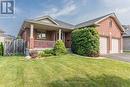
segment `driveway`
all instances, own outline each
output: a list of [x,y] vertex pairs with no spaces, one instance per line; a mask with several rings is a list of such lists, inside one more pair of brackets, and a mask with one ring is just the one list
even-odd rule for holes
[[103,56],[105,57],[118,60],[128,62],[130,62],[130,53],[123,53],[121,54],[113,54]]

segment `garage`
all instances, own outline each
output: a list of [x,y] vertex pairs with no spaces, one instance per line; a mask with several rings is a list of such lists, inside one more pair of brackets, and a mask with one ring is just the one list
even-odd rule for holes
[[112,53],[119,53],[119,39],[112,39]]
[[107,37],[100,37],[100,54],[107,54],[107,46],[108,48],[107,42],[107,40],[108,42]]
[[130,44],[127,43],[130,43],[130,37],[128,37],[124,36],[123,39],[123,47],[124,51],[130,51]]

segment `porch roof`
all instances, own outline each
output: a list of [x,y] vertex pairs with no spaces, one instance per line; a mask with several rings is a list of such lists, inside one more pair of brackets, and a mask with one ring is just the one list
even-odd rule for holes
[[[69,23],[65,22],[64,22],[60,20],[55,19],[47,15],[48,16],[44,16],[36,18],[29,20],[27,21],[31,21],[39,23],[43,23],[43,20],[46,19],[47,19],[52,22],[56,25],[58,25],[63,28],[68,29],[74,29],[75,26]],[[45,22],[44,21],[44,23],[45,23]]]
[[36,21],[27,20],[25,21],[23,26],[27,28],[30,28],[30,24],[33,24],[35,29],[39,29],[52,30],[57,30],[62,29],[64,31],[69,31],[73,30],[73,28],[69,28],[61,26],[62,25],[57,25],[45,23],[40,22]]
[[[33,24],[34,25],[34,29],[38,29],[49,30],[57,30],[62,29],[62,31],[72,31],[73,30],[75,26],[71,24],[67,23],[64,22],[56,19],[54,19],[49,16],[42,16],[44,17],[40,17],[33,19],[25,20],[22,26],[18,35],[20,35],[25,28],[30,28],[30,24]],[[47,19],[52,23],[45,22],[46,20]]]
[[[39,24],[43,25],[54,26],[60,28],[66,29],[70,29],[70,30],[74,29],[75,26],[73,25],[59,20],[51,18],[50,16],[42,16],[44,17],[40,17],[33,19],[29,20],[31,19],[27,20],[24,20],[27,22]],[[53,23],[47,23],[42,20],[44,20],[47,19]]]

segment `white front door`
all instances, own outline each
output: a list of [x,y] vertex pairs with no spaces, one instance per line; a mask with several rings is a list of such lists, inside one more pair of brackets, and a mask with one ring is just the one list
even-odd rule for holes
[[117,39],[112,39],[112,53],[119,53],[119,40]]
[[100,54],[107,54],[107,38],[105,37],[100,37]]

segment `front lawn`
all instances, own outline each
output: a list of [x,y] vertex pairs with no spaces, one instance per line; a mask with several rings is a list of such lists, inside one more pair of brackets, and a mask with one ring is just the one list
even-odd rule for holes
[[124,51],[124,53],[129,54],[130,54],[130,51]]
[[0,57],[0,87],[129,87],[130,85],[130,63],[122,62],[109,59],[92,59],[79,56],[75,55],[68,54],[68,55],[56,57],[51,57],[43,59],[32,60],[28,60],[24,59],[21,57],[14,57],[16,56],[10,57]]

